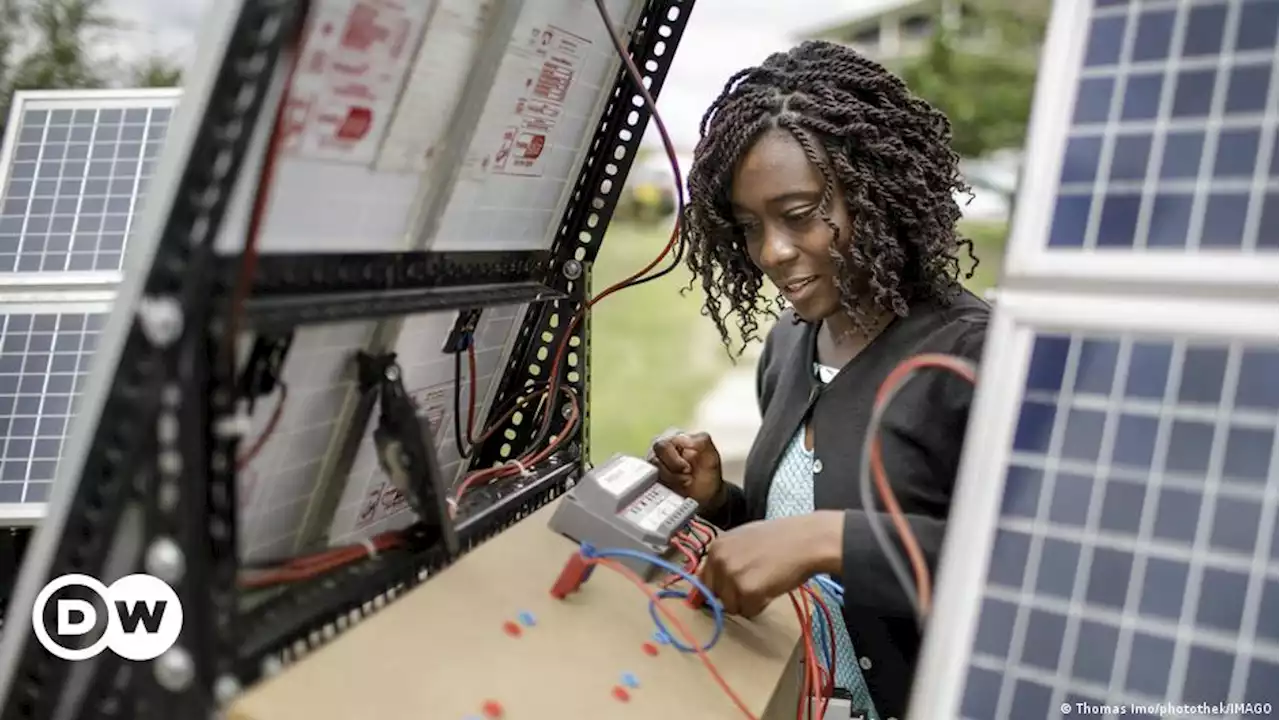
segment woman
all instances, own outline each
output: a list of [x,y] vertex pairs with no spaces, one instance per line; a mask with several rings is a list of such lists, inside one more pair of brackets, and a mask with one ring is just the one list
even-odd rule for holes
[[[789,306],[767,336],[757,371],[762,425],[750,452],[741,489],[724,481],[716,447],[706,434],[677,434],[656,440],[651,455],[664,484],[699,502],[704,517],[726,530],[710,547],[701,576],[730,612],[749,617],[817,574],[830,574],[846,587],[837,636],[837,686],[853,695],[854,708],[881,719],[904,716],[921,638],[912,610],[873,537],[857,491],[861,446],[877,389],[890,371],[906,358],[928,351],[979,360],[986,327],[988,305],[962,288],[959,276],[962,250],[976,264],[971,243],[956,235],[957,193],[964,191],[947,119],[882,67],[840,45],[808,42],[735,75],[707,113],[689,177],[690,202],[684,222],[689,265],[706,290],[705,308],[728,345],[731,317],[744,338],[754,339],[760,314],[773,308],[760,297],[766,278],[779,292],[777,307]],[[973,389],[945,372],[929,372],[914,379],[898,395],[881,426],[884,461],[892,486],[931,567],[936,567]]]

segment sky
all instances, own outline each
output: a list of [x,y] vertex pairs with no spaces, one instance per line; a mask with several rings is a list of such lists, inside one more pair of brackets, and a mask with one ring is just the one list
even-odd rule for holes
[[[719,92],[727,78],[741,68],[760,63],[772,52],[788,48],[803,30],[873,11],[878,7],[895,4],[895,0],[697,0],[659,102],[659,112],[680,151],[690,150],[697,141],[697,125],[704,111]],[[191,58],[203,15],[212,0],[107,0],[110,11],[130,29],[117,35],[109,50],[125,60],[151,54],[164,56],[183,64]]]

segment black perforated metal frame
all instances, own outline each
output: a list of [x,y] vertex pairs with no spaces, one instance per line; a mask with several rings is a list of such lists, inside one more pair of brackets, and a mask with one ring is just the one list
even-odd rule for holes
[[[281,54],[295,38],[307,3],[293,0],[244,0],[144,286],[144,297],[174,301],[182,312],[181,334],[167,339],[133,321],[87,455],[76,494],[45,575],[47,579],[72,572],[101,577],[122,573],[106,566],[120,536],[133,532],[138,548],[127,567],[146,573],[145,551],[165,542],[180,551],[184,569],[172,584],[184,607],[185,624],[174,650],[149,663],[122,661],[109,652],[82,664],[56,660],[38,644],[29,625],[5,629],[26,634],[0,720],[51,718],[59,706],[77,707],[64,718],[205,718],[243,687],[310,650],[558,496],[575,481],[587,458],[589,319],[577,328],[561,379],[582,398],[582,419],[566,447],[526,477],[515,479],[489,507],[475,508],[456,525],[462,549],[452,557],[443,547],[418,544],[276,596],[247,598],[237,590],[235,463],[238,435],[219,432],[219,420],[232,416],[235,384],[224,350],[225,261],[214,257],[213,242],[247,153],[250,128],[255,126]],[[292,313],[299,297],[354,293],[369,301],[362,317],[388,317],[422,310],[421,306],[387,301],[406,291],[440,290],[426,307],[470,307],[533,299],[505,371],[494,408],[514,399],[529,383],[546,381],[547,365],[572,318],[588,299],[590,270],[649,119],[624,68],[603,113],[550,252],[546,256],[420,258],[312,259],[309,272],[268,259],[249,308],[256,320],[276,328],[333,319]],[[658,96],[695,0],[648,0],[629,41],[632,57]],[[534,438],[530,412],[478,450],[476,467],[512,459]],[[405,269],[413,266],[454,268],[445,282],[423,280]],[[512,294],[512,286],[535,287],[536,295]],[[410,278],[409,288],[379,278]],[[552,432],[564,429],[559,417]]]

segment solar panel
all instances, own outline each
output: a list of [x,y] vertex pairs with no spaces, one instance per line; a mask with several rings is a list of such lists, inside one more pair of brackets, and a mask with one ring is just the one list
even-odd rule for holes
[[44,503],[55,475],[57,463],[77,397],[86,378],[108,308],[107,303],[50,303],[34,305],[14,303],[0,307],[0,403],[0,437],[4,438],[0,455],[0,517],[24,517],[29,513],[17,505]]
[[179,93],[163,89],[127,91],[25,91],[15,94],[0,161],[0,328],[0,437],[4,438],[0,462],[0,523],[34,523],[41,517],[71,418],[120,275],[127,238],[136,219]]
[[[499,40],[490,88],[468,99],[466,78],[494,54],[491,19],[485,7],[466,0],[446,0],[428,20],[420,57],[403,68],[413,77],[394,116],[371,127],[368,147],[335,148],[324,142],[324,124],[304,124],[285,147],[260,243],[266,262],[274,255],[431,249],[435,251],[542,251],[564,233],[556,224],[572,194],[585,192],[573,182],[593,141],[592,124],[607,100],[618,67],[616,53],[595,10],[572,0],[525,4]],[[320,542],[348,542],[411,523],[416,518],[376,461],[372,422],[353,422],[349,410],[358,397],[351,370],[351,354],[391,328],[407,386],[421,397],[424,416],[432,420],[440,463],[452,482],[470,469],[458,458],[453,431],[454,360],[440,350],[456,316],[452,312],[409,316],[399,323],[356,322],[299,328],[284,376],[290,387],[289,407],[268,447],[241,473],[241,496],[247,502],[240,537],[241,553],[249,560],[297,551]],[[529,307],[522,304],[486,309],[477,335],[477,427],[486,417]],[[615,0],[607,3],[616,23],[635,16],[642,2]],[[235,251],[244,243],[233,220],[218,242],[220,251]],[[256,408],[253,427],[265,427],[275,407],[265,401]],[[344,460],[340,454],[353,432],[359,443],[355,456]],[[304,53],[323,46],[321,22]],[[449,125],[450,109],[470,114],[466,120]],[[515,458],[521,448],[507,444],[502,459]],[[422,207],[435,208],[435,218],[425,221]],[[472,66],[457,65],[459,57],[471,57]],[[590,234],[577,239],[584,246],[596,238]],[[600,193],[615,192],[609,179]],[[302,99],[303,114],[314,100]]]
[[1275,345],[1225,342],[1185,336],[1036,333],[1013,441],[961,710],[965,718],[1048,717],[1064,702],[1080,713],[1086,707],[1171,704],[1189,706],[1227,702],[1269,702],[1275,709],[1277,664],[1276,450],[1278,361]]
[[[63,682],[82,682],[81,708],[163,706],[198,715],[293,661],[564,492],[586,463],[587,324],[573,322],[588,300],[593,261],[649,119],[642,87],[658,93],[692,6],[691,0],[579,0],[389,3],[331,0],[299,5],[242,1],[211,4],[200,53],[186,81],[123,263],[124,269],[49,492],[49,504],[12,595],[7,633],[0,639],[0,693],[20,715],[53,713]],[[28,626],[35,596],[49,577],[77,571],[104,577],[132,569],[163,577],[182,600],[185,629],[148,672],[117,675],[114,657],[81,667],[48,662],[37,638],[11,630]],[[321,581],[260,588],[242,561],[279,558],[413,524],[409,531],[378,539],[369,561],[345,566]],[[476,387],[475,429],[485,431],[467,465],[509,475],[450,505],[463,464],[452,449],[451,389],[472,386]],[[475,336],[475,370],[456,371],[458,334]],[[389,486],[385,465],[410,492],[425,503],[412,513]],[[319,564],[286,562],[288,575],[319,570]],[[536,399],[554,368],[559,390]],[[629,51],[641,77],[619,71]],[[403,384],[415,407],[394,401]],[[379,461],[369,442],[376,423]],[[511,404],[507,416],[486,409]]]
[[[1026,194],[1051,199],[1019,219],[1023,232],[1015,233],[1009,258],[1010,271],[1070,274],[1164,276],[1177,271],[1188,272],[1225,257],[1275,254],[1280,231],[1277,226],[1277,123],[1275,87],[1277,4],[1268,0],[1153,0],[1149,2],[1084,2],[1059,10],[1059,25],[1071,25],[1075,34],[1047,43],[1053,59],[1046,68],[1059,86],[1058,95],[1036,100],[1036,143],[1030,146]],[[1241,269],[1241,277],[1266,282],[1272,273],[1255,265]]]
[[52,92],[17,93],[11,114],[14,120],[6,148],[5,178],[0,203],[0,283],[4,274],[120,273],[126,240],[165,136],[177,92],[162,91]]
[[1277,619],[1280,411],[1276,244],[1276,3],[1253,0],[1064,0],[1054,5],[1027,143],[1027,163],[974,406],[952,517],[912,701],[912,718],[958,717],[970,720],[1112,714],[1233,718],[1271,715],[1280,708],[1275,681],[1280,665]]

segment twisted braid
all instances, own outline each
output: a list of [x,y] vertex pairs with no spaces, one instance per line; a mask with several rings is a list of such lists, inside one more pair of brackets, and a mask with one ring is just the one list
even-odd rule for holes
[[841,45],[811,40],[732,76],[700,121],[701,138],[687,179],[690,198],[682,224],[688,245],[686,263],[704,290],[704,314],[711,316],[727,348],[730,344],[729,324],[734,315],[743,342],[757,340],[761,314],[775,316],[785,304],[779,295],[770,301],[761,296],[765,276],[749,259],[744,235],[729,208],[730,185],[736,165],[755,140],[768,129],[780,128],[792,133],[826,183],[819,213],[837,239],[841,234],[829,214],[838,181],[852,226],[851,242],[831,243],[841,304],[862,331],[884,312],[906,316],[909,302],[930,298],[946,304],[960,288],[960,250],[967,249],[970,276],[977,264],[971,241],[957,235],[955,227],[961,213],[954,194],[970,191],[959,174],[959,158],[950,146],[950,123],[944,115],[910,92],[903,82],[880,65]]

